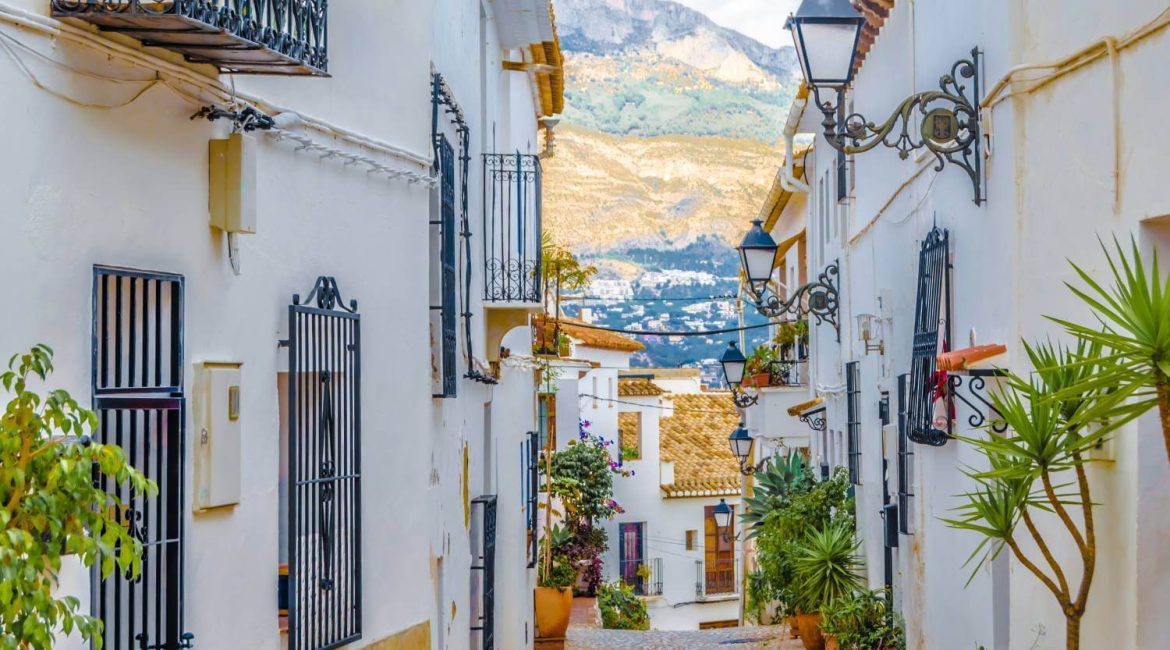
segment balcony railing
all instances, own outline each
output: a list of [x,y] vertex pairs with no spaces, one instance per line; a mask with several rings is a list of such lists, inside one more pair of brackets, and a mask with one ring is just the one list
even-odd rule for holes
[[646,596],[660,596],[663,592],[662,569],[662,558],[652,558],[647,565],[649,569],[649,575],[645,581],[644,590]]
[[721,599],[738,595],[740,591],[740,558],[737,557],[726,566],[722,566],[708,574],[704,560],[695,560],[696,572],[696,600],[702,600],[713,598]]
[[484,300],[490,302],[541,303],[541,216],[542,206],[541,165],[538,156],[517,154],[484,154],[483,248],[485,269],[484,274]]
[[222,70],[235,73],[327,76],[327,0],[52,0],[51,13],[54,18],[75,18],[91,23],[104,30],[122,33],[142,41],[143,45],[163,48],[183,54],[189,61],[215,65]]

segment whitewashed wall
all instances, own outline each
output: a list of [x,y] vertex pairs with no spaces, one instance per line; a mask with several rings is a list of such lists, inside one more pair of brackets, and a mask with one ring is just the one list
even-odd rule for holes
[[[895,397],[897,375],[908,371],[919,244],[934,223],[950,231],[953,252],[954,346],[993,342],[1009,344],[1008,365],[1026,371],[1019,338],[1060,337],[1059,329],[1043,317],[1050,314],[1086,320],[1087,314],[1061,284],[1074,278],[1064,258],[1074,259],[1096,274],[1105,271],[1096,236],[1138,237],[1146,248],[1165,248],[1165,230],[1157,218],[1170,213],[1170,201],[1155,180],[1166,150],[1142,133],[1170,83],[1159,63],[1170,49],[1170,40],[1162,33],[1120,54],[1120,200],[1113,205],[1114,94],[1110,62],[1101,60],[1024,99],[1009,100],[994,109],[985,207],[974,206],[970,181],[961,170],[949,167],[936,176],[931,170],[909,179],[926,160],[902,160],[884,147],[856,157],[856,196],[851,201],[843,263],[842,358],[862,361],[862,481],[857,500],[872,584],[881,561],[880,522],[871,515],[880,498],[880,442],[873,405],[881,389]],[[979,538],[947,529],[937,518],[948,515],[966,484],[958,468],[979,458],[959,442],[940,448],[914,447],[918,461],[916,534],[900,538],[895,592],[906,615],[910,647],[1063,648],[1064,623],[1053,598],[1028,571],[1006,558],[962,588],[970,572],[961,565]],[[1058,59],[1101,37],[1126,33],[1165,10],[1158,2],[1143,1],[1110,8],[1090,3],[898,3],[866,60],[853,92],[854,110],[881,120],[909,93],[936,88],[937,78],[976,44],[985,51],[985,90],[1014,65]],[[1154,461],[1158,447],[1152,420],[1122,430],[1110,451],[1116,460],[1097,465],[1092,472],[1099,542],[1098,570],[1082,632],[1082,647],[1161,647],[1170,641],[1170,629],[1154,611],[1165,604],[1155,576],[1166,575],[1168,558],[1156,549],[1169,524],[1151,499],[1170,482],[1164,457]],[[875,312],[880,297],[886,321],[885,358],[864,354],[848,331],[857,313]],[[1043,523],[1064,562],[1073,561],[1073,547],[1050,522]],[[831,176],[832,156],[821,155],[810,167],[810,180]],[[809,110],[802,127],[819,133],[820,113]],[[814,194],[810,234],[819,227]],[[959,422],[965,423],[967,408],[959,405]],[[817,338],[819,357],[826,341]],[[890,202],[874,225],[869,222]],[[831,151],[820,138],[818,150]]]

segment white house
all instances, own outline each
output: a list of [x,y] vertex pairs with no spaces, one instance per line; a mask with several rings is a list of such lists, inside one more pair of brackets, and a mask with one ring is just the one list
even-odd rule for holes
[[[358,3],[275,0],[261,14],[236,15],[234,2],[88,2],[3,0],[0,5],[2,116],[8,126],[1,184],[0,255],[7,317],[0,338],[5,357],[41,341],[56,349],[53,383],[94,406],[101,418],[100,440],[125,446],[132,462],[160,484],[159,497],[133,503],[127,517],[147,545],[141,581],[94,581],[76,564],[66,568],[60,588],[106,622],[106,647],[285,648],[530,648],[532,643],[531,455],[536,408],[533,372],[498,364],[501,348],[528,346],[528,320],[541,301],[531,274],[539,249],[539,157],[551,136],[541,121],[562,110],[564,76],[548,0]],[[525,236],[501,240],[489,227],[528,214]],[[524,209],[492,200],[501,185],[526,188]],[[82,647],[74,637],[58,647]]]
[[[728,393],[703,393],[698,369],[629,369],[629,355],[643,348],[640,343],[619,334],[585,327],[578,321],[562,317],[559,329],[569,342],[568,356],[550,360],[556,391],[541,397],[542,428],[551,447],[562,450],[577,434],[579,422],[588,422],[588,432],[618,443],[612,447],[613,459],[632,475],[614,478],[614,497],[624,510],[603,525],[610,543],[603,557],[603,580],[624,580],[646,598],[652,628],[671,630],[737,624],[740,612],[742,542],[734,530],[717,530],[712,510],[722,500],[738,509],[742,476],[726,440],[740,419]],[[554,323],[542,323],[547,339]]]
[[[992,366],[1029,371],[1020,341],[1065,337],[1049,315],[1087,322],[1087,309],[1063,285],[1076,279],[1067,259],[1102,277],[1108,272],[1097,238],[1135,239],[1144,250],[1170,254],[1170,201],[1155,170],[1164,167],[1165,148],[1141,126],[1157,119],[1156,100],[1170,90],[1161,62],[1170,54],[1165,4],[1143,0],[1108,6],[1090,3],[917,3],[862,0],[856,3],[865,19],[858,70],[845,98],[848,110],[879,124],[911,93],[938,89],[941,75],[955,75],[968,102],[980,106],[971,173],[920,148],[905,157],[885,146],[843,157],[822,134],[824,116],[805,88],[791,109],[786,136],[801,132],[815,135],[814,149],[780,171],[783,184],[792,197],[770,229],[779,243],[793,233],[786,223],[807,223],[805,283],[835,263],[839,264],[839,330],[828,324],[812,327],[812,388],[825,410],[825,430],[810,436],[812,456],[851,468],[870,586],[891,586],[895,604],[906,620],[908,648],[1044,649],[1064,647],[1065,621],[1049,591],[1008,552],[972,577],[964,562],[981,539],[943,524],[970,485],[961,468],[980,459],[965,443],[943,436],[919,445],[909,434],[930,429],[970,436],[990,418],[985,391],[996,383]],[[1170,558],[1162,550],[1170,522],[1158,503],[1170,480],[1154,413],[1126,426],[1097,455],[1089,475],[1094,487],[1098,567],[1081,633],[1081,648],[1165,648],[1170,637],[1162,578],[1170,572]],[[1007,352],[982,364],[945,372],[953,409],[933,391],[938,375],[910,370],[918,362],[933,371],[940,352],[1001,343]],[[1076,552],[1071,539],[1052,534],[1053,557],[1068,566]],[[1024,552],[1039,557],[1036,546],[1025,543]],[[1058,531],[1042,516],[1041,530]],[[792,274],[786,261],[777,278]]]

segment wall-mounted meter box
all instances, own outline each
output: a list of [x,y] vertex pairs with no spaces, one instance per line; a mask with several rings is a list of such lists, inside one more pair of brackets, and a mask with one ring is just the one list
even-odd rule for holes
[[201,362],[195,367],[194,416],[195,431],[194,450],[194,511],[199,512],[239,504],[241,489],[241,407],[241,364],[229,362]]
[[255,152],[249,140],[242,133],[233,133],[226,139],[211,140],[209,146],[209,201],[210,225],[225,232],[231,233],[252,234],[256,232],[257,210],[256,188],[257,172]]

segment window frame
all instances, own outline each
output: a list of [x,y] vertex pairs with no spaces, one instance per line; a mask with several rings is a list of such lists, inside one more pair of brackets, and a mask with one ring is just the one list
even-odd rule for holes
[[860,362],[856,361],[846,363],[847,434],[848,473],[851,484],[856,485],[861,485],[860,467],[861,463],[860,430]]

